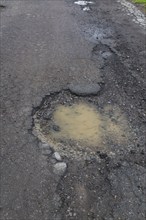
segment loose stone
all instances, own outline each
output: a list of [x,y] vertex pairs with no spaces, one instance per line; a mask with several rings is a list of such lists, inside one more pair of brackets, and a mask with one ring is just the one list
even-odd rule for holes
[[59,153],[57,152],[53,152],[55,153],[51,156],[54,158],[58,161],[61,161],[62,159]]
[[50,148],[49,144],[40,142],[39,145],[40,148],[43,149],[50,149]]
[[109,52],[103,52],[102,54],[102,58],[106,60],[107,59],[113,54]]
[[56,174],[63,175],[66,170],[67,166],[65,162],[59,162],[55,164],[54,167],[54,171]]
[[49,155],[53,152],[52,151],[51,149],[44,149],[46,148],[42,149],[42,154],[45,155]]

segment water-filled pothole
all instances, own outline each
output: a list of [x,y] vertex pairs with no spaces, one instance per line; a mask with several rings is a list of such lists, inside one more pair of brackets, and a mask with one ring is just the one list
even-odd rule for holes
[[56,95],[51,95],[47,97],[42,104],[39,110],[37,110],[34,116],[34,128],[35,134],[44,142],[48,142],[56,151],[56,149],[62,154],[69,155],[67,154],[90,153],[95,153],[99,150],[104,149],[110,149],[110,145],[124,145],[128,141],[130,132],[128,124],[126,117],[122,112],[118,106],[107,105],[101,108],[98,106],[98,102],[97,97],[79,97],[69,93],[70,92],[63,92]]

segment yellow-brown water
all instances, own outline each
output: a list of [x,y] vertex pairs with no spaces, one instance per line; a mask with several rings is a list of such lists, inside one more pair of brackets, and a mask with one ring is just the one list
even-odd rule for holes
[[50,137],[56,140],[63,140],[61,139],[72,140],[78,142],[81,144],[85,144],[89,146],[99,146],[108,140],[112,140],[116,143],[120,143],[124,142],[127,138],[128,128],[127,122],[125,116],[121,112],[119,108],[114,108],[111,106],[106,106],[103,112],[101,113],[93,106],[88,105],[84,103],[78,103],[80,104],[75,104],[71,106],[65,106],[61,105],[57,107],[57,108],[54,112],[53,119],[54,123],[60,127],[59,132],[53,131],[50,132]]

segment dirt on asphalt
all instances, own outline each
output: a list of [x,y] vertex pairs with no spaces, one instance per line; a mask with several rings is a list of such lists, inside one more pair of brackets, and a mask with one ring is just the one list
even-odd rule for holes
[[1,220],[134,220],[144,220],[146,211],[146,174],[145,161],[146,131],[146,86],[145,63],[146,55],[144,26],[137,22],[133,14],[128,14],[119,1],[109,0],[95,0],[87,5],[75,4],[73,0],[50,1],[31,0],[27,1],[12,1],[6,0],[0,3],[6,7],[0,8],[1,16],[1,101],[1,201],[0,207]]

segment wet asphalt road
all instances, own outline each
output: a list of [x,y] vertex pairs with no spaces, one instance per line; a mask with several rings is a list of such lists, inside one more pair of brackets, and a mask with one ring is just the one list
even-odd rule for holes
[[[1,15],[1,120],[1,202],[0,206],[1,220],[63,220],[67,219],[80,220],[145,220],[145,190],[146,178],[144,158],[146,112],[145,98],[146,94],[145,60],[146,56],[144,28],[133,21],[133,17],[122,10],[121,4],[113,0],[95,0],[89,11],[83,11],[81,7],[74,4],[72,0],[49,1],[45,0],[9,1],[5,0],[3,4],[7,7],[0,9]],[[64,174],[54,173],[54,166],[56,162],[51,155],[44,155],[40,149],[40,141],[32,132],[33,123],[32,116],[33,110],[40,105],[43,98],[51,92],[57,92],[67,88],[70,83],[82,85],[97,83],[101,84],[101,92],[97,97],[99,106],[103,107],[107,103],[119,106],[126,115],[133,132],[132,140],[123,147],[113,145],[113,153],[98,151],[99,159],[93,157],[76,159],[69,157],[62,157],[67,166]]]

